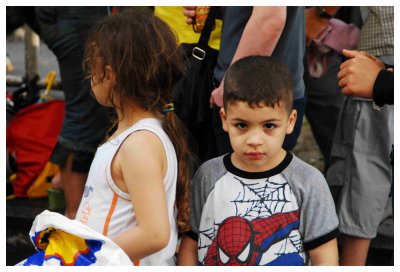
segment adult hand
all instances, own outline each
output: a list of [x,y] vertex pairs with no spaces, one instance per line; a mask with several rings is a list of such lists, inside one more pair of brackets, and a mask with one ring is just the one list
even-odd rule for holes
[[372,98],[373,92],[373,87],[378,74],[385,67],[383,63],[378,59],[364,52],[345,50],[343,50],[343,54],[350,59],[341,64],[339,73],[338,74],[339,81],[339,85],[342,89],[342,94],[347,95],[352,95],[357,96],[363,98]]
[[195,20],[196,12],[196,6],[184,6],[184,10],[183,14],[187,17],[186,22],[188,25],[194,24]]
[[220,107],[224,106],[223,105],[223,101],[224,85],[224,80],[222,80],[219,86],[220,87],[218,87],[212,91],[210,99],[210,105],[211,109],[214,105],[216,105]]

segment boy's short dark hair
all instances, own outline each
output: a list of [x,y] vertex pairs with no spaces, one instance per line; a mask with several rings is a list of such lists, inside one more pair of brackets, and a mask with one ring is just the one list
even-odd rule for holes
[[293,106],[293,81],[291,73],[286,66],[272,57],[262,56],[249,56],[238,60],[228,69],[224,81],[224,87],[223,104],[226,111],[228,103],[239,101],[246,102],[251,106],[258,106],[265,105],[272,108],[276,105],[284,105],[290,114]]

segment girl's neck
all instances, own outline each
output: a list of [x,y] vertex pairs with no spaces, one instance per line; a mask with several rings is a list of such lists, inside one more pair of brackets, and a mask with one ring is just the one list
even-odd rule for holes
[[117,129],[111,138],[113,138],[117,136],[124,131],[136,123],[143,119],[148,118],[159,118],[161,117],[161,113],[159,114],[155,112],[150,111],[146,111],[146,110],[140,107],[126,107],[124,110],[124,114],[122,114],[120,110],[116,109],[118,116],[118,122]]

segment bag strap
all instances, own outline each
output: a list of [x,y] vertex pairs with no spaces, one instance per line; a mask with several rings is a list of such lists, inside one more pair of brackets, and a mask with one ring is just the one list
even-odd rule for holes
[[203,29],[200,36],[199,40],[197,44],[193,49],[192,52],[192,56],[197,59],[199,60],[203,60],[205,58],[206,54],[205,48],[206,49],[208,45],[208,44],[211,34],[213,26],[215,22],[215,17],[216,19],[218,8],[220,7],[215,6],[211,6]]
[[198,46],[202,48],[206,45],[208,44],[211,34],[212,30],[215,20],[217,13],[217,9],[219,8],[215,6],[211,6],[210,9],[210,10],[205,23],[204,28],[201,33],[198,44]]

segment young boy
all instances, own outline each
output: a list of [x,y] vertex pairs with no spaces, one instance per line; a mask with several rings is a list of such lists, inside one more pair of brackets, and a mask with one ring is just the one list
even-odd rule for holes
[[223,105],[220,113],[224,130],[228,133],[234,152],[205,162],[199,169],[191,182],[191,207],[190,222],[192,230],[183,237],[180,248],[178,265],[308,265],[310,260],[312,265],[338,265],[337,232],[338,222],[333,201],[324,177],[319,171],[283,149],[282,145],[285,135],[292,132],[296,119],[296,111],[292,109],[293,97],[291,74],[286,67],[269,57],[251,56],[239,60],[229,68],[225,78]]

